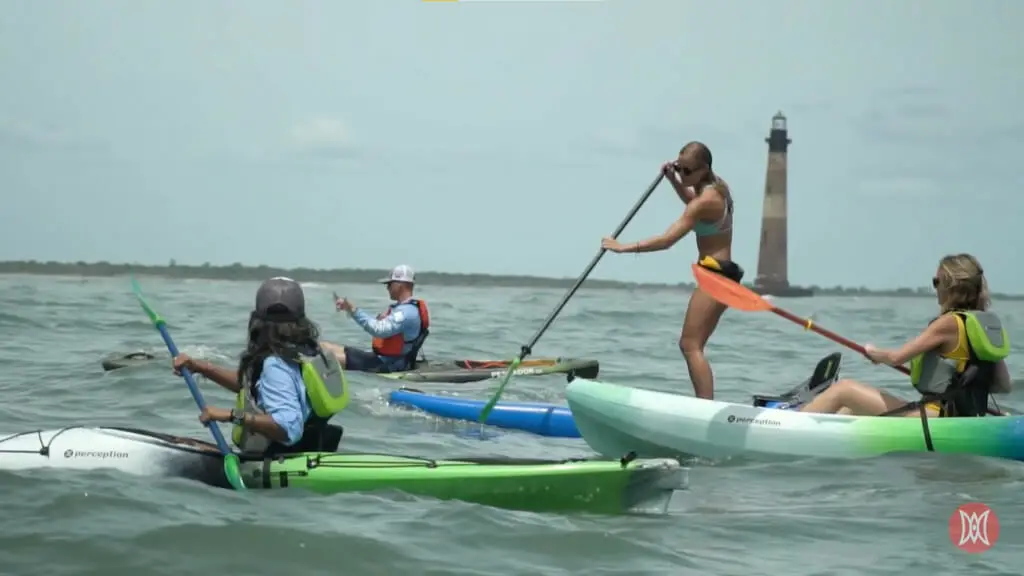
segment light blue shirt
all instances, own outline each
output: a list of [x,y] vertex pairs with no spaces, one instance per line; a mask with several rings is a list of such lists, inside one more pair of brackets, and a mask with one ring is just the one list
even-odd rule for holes
[[406,369],[404,356],[408,354],[412,348],[411,342],[419,335],[421,327],[421,320],[418,307],[408,301],[390,305],[391,313],[383,318],[379,319],[361,309],[354,310],[352,314],[353,319],[368,333],[373,337],[387,338],[399,333],[403,334],[404,345],[402,349],[403,357],[399,358],[378,356],[387,367],[392,370],[399,370]]
[[272,418],[287,434],[288,440],[284,445],[291,446],[297,443],[302,437],[306,421],[310,415],[311,410],[299,366],[288,362],[279,357],[271,356],[264,359],[262,372],[258,382],[258,406]]

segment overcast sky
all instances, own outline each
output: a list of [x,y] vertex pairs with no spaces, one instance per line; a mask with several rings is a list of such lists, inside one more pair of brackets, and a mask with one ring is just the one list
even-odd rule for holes
[[[788,115],[791,139],[789,194],[790,281],[798,283],[882,286],[927,285],[942,254],[966,250],[980,257],[995,291],[1024,292],[1024,269],[1021,265],[1024,176],[1012,165],[1024,158],[1024,70],[1020,65],[1024,3],[1011,1],[719,1],[651,0],[588,2],[431,3],[414,0],[274,2],[11,1],[0,12],[0,259],[165,261],[382,268],[405,262],[420,270],[577,276],[654,176],[660,164],[691,138],[707,142],[736,199],[735,257],[754,279],[769,127],[776,110]],[[594,277],[671,282],[687,280],[696,249],[690,237],[663,254],[605,256]],[[627,242],[662,232],[683,208],[665,183],[622,236]]]

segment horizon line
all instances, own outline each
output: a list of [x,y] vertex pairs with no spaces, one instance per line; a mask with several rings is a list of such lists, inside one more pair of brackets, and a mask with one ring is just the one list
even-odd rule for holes
[[[118,263],[106,261],[78,261],[72,262],[28,260],[0,260],[0,275],[22,274],[50,276],[109,277],[130,274],[137,271],[146,275],[180,279],[201,279],[239,281],[257,281],[275,275],[286,275],[300,281],[310,281],[349,283],[375,283],[391,270],[386,268],[343,268],[283,267],[261,264],[253,266],[236,262],[229,265],[199,264],[180,264],[173,258],[168,264]],[[570,287],[577,278],[513,274],[469,273],[460,272],[422,271],[416,273],[418,279],[425,277],[427,284],[457,286],[532,287]],[[931,297],[934,293],[932,287],[901,287],[881,289],[838,285],[822,286],[812,284],[802,286],[792,285],[793,288],[810,288],[814,295],[864,295],[910,297]],[[584,287],[603,289],[634,289],[661,290],[682,288],[692,290],[696,287],[695,282],[640,282],[588,277]],[[994,293],[993,298],[1024,301],[1024,294]]]

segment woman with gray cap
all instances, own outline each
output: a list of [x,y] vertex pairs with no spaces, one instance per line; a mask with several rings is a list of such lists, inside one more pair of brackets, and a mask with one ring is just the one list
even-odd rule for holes
[[306,316],[303,290],[295,280],[277,276],[264,282],[257,291],[254,309],[250,315],[248,345],[241,357],[237,370],[229,370],[182,354],[173,359],[176,374],[183,367],[202,375],[238,395],[235,408],[229,409],[207,406],[199,417],[202,422],[230,422],[234,424],[232,439],[243,452],[257,452],[265,455],[292,452],[335,450],[341,438],[342,428],[327,425],[329,418],[344,409],[349,400],[348,387],[342,370],[334,356],[322,353],[318,344],[319,330]]

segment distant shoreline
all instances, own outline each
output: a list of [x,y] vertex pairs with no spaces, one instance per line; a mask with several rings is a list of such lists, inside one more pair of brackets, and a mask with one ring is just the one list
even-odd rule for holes
[[[172,260],[168,265],[153,265],[99,262],[43,262],[31,261],[0,261],[0,275],[19,274],[49,276],[111,277],[133,275],[180,279],[198,279],[240,281],[260,281],[273,276],[286,276],[304,282],[337,283],[373,283],[388,274],[388,269],[337,269],[283,268],[268,266],[247,266],[237,263],[227,266],[215,266],[208,263],[196,266],[178,264]],[[424,271],[417,273],[417,278],[425,284],[440,286],[570,288],[576,278],[557,278],[521,275],[466,274]],[[844,296],[933,298],[935,293],[931,287],[872,290],[862,287],[823,287],[811,285],[815,296]],[[591,289],[665,290],[670,289],[692,290],[695,286],[693,282],[667,283],[639,283],[600,279],[588,279],[584,286]],[[992,298],[999,300],[1024,300],[1024,295],[993,293]]]

